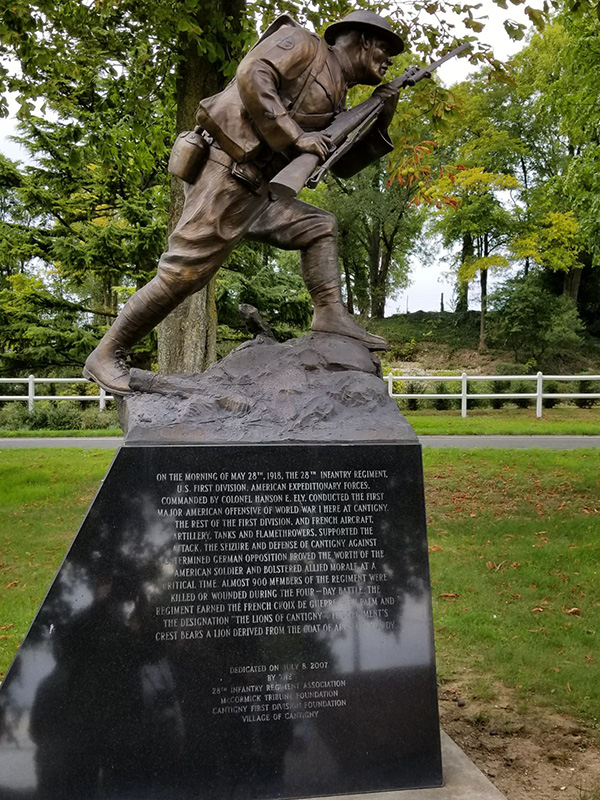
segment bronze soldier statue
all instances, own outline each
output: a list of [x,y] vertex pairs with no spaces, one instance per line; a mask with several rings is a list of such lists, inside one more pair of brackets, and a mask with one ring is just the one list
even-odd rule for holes
[[[268,181],[297,154],[310,153],[325,161],[332,143],[323,131],[344,108],[347,89],[356,84],[379,85],[393,57],[403,50],[403,42],[385,19],[370,11],[355,11],[325,30],[324,39],[302,28],[288,15],[279,18],[240,63],[235,78],[222,92],[201,102],[197,112],[198,138],[205,160],[197,177],[185,185],[185,202],[182,215],[159,262],[157,275],[130,298],[116,320],[87,360],[83,374],[113,394],[122,395],[129,393],[129,373],[124,361],[125,350],[149,332],[183,300],[206,285],[243,237],[300,252],[302,275],[314,303],[313,331],[344,335],[359,340],[372,350],[388,349],[384,339],[367,332],[347,312],[342,302],[340,273],[337,256],[337,224],[334,215],[293,198],[273,198],[268,191]],[[397,103],[398,91],[386,85],[377,88],[386,103],[367,135],[336,166],[346,178],[394,149],[387,133]]]

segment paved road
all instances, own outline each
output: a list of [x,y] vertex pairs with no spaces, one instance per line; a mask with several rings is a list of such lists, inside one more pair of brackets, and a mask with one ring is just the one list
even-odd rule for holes
[[[600,448],[600,436],[518,436],[514,435],[496,436],[431,436],[419,436],[420,441],[424,447],[443,448],[461,448],[465,449],[484,448],[525,449],[534,448],[569,450],[580,448]],[[81,438],[77,437],[49,438],[32,438],[0,438],[0,449],[57,447],[115,449],[123,442],[120,437]]]

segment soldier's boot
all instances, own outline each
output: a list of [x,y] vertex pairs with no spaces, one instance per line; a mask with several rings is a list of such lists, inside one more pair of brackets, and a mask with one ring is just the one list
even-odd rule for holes
[[371,350],[389,350],[389,344],[384,338],[370,333],[355,321],[344,306],[341,293],[341,281],[335,243],[326,237],[302,252],[301,263],[303,277],[314,304],[314,313],[311,329],[315,332],[331,333],[350,337],[359,341]]
[[183,298],[175,297],[161,277],[157,276],[133,295],[126,304],[98,345],[86,361],[83,371],[83,376],[95,382],[112,395],[124,395],[130,393],[129,380],[129,371],[125,362],[127,350],[149,332],[173,310]]

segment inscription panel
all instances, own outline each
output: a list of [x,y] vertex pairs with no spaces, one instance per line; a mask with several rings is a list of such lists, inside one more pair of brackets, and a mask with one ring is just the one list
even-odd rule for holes
[[[404,445],[122,448],[4,684],[0,765],[21,765],[17,788],[32,798],[112,796],[197,797],[199,781],[205,796],[247,798],[296,797],[440,785],[441,774],[420,447]],[[0,798],[10,797],[11,786],[0,781]]]

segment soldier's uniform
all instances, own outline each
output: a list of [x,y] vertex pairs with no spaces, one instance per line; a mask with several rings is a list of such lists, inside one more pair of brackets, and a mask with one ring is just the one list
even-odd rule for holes
[[[358,337],[374,349],[385,348],[385,341],[363,330],[343,310],[337,250],[337,225],[334,215],[295,199],[272,199],[268,193],[268,181],[293,157],[292,146],[304,133],[324,130],[344,107],[351,64],[340,63],[346,53],[339,54],[320,37],[305,30],[287,16],[277,21],[240,63],[235,78],[222,92],[201,102],[196,117],[210,146],[207,159],[194,184],[185,184],[185,202],[182,215],[159,262],[157,276],[132,297],[87,363],[84,373],[115,393],[123,393],[118,380],[101,379],[106,360],[146,334],[186,297],[205,286],[244,236],[282,248],[300,250],[302,274],[315,306],[314,330],[331,330],[331,323],[320,322],[319,310],[335,311],[349,330],[333,330]],[[390,139],[375,126],[360,143],[360,153],[352,152],[337,166],[345,178],[394,149]],[[123,376],[127,369],[119,362]]]
[[[279,248],[301,250],[303,274],[312,295],[316,283],[339,283],[336,248],[336,220],[332,214],[295,199],[271,199],[266,191],[268,182],[288,161],[282,155],[303,133],[324,130],[344,107],[348,87],[341,64],[333,50],[319,37],[298,26],[284,24],[254,47],[239,65],[235,80],[222,92],[201,102],[197,115],[197,121],[214,140],[205,166],[193,186],[186,183],[184,211],[159,264],[159,273],[184,296],[204,286],[244,235]],[[347,158],[352,160],[356,172],[393,149],[391,141],[375,127],[369,137],[360,143],[360,160],[350,151]],[[317,261],[319,276],[309,275],[314,255]]]

